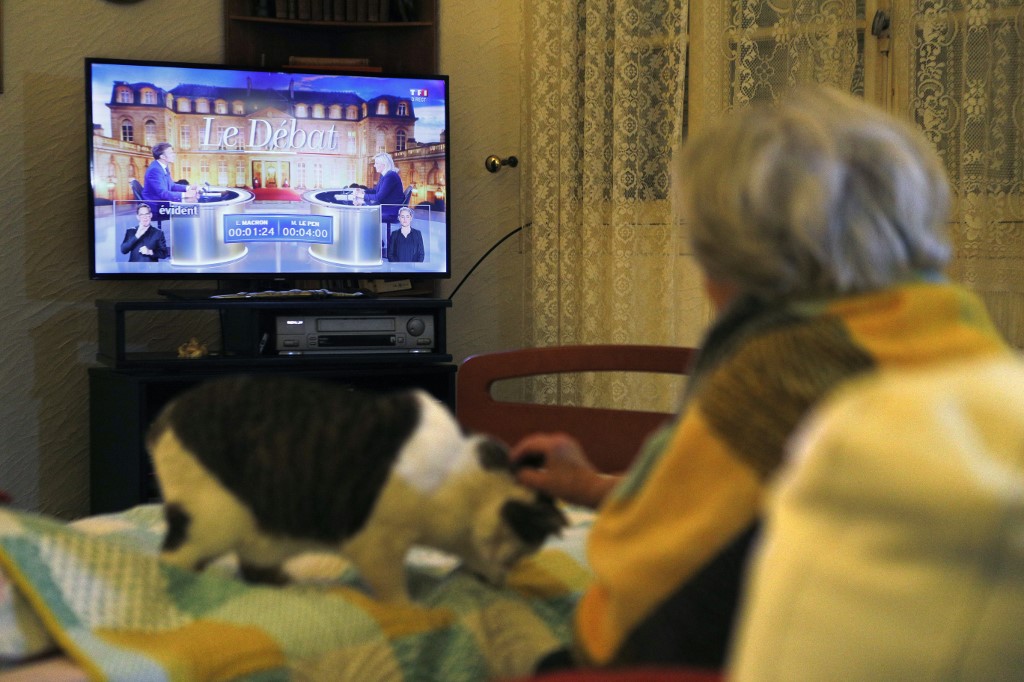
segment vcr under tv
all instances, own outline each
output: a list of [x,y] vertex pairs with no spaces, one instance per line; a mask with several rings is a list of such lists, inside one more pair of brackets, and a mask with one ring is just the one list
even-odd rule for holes
[[437,351],[434,318],[429,314],[364,314],[348,316],[320,315],[277,315],[275,327],[275,346],[278,353],[283,355],[365,353],[393,352],[398,353],[431,353]]

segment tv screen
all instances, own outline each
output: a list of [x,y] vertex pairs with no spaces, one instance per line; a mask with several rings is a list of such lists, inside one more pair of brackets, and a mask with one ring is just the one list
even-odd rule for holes
[[447,206],[449,81],[442,75],[412,76],[369,72],[279,71],[196,64],[90,58],[85,61],[89,144],[91,278],[96,279],[191,279],[230,280],[437,278],[450,276],[450,213]]

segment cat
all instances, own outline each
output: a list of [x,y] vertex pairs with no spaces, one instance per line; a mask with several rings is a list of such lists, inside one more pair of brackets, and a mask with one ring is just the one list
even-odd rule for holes
[[413,545],[429,546],[458,556],[465,568],[493,584],[502,585],[510,567],[564,527],[567,520],[551,498],[517,484],[505,444],[482,435],[464,433],[446,406],[419,389],[382,393],[361,392],[327,382],[298,378],[237,375],[200,384],[175,397],[157,416],[145,437],[163,499],[167,531],[159,554],[165,562],[195,570],[232,550],[238,557],[242,577],[254,582],[286,582],[282,566],[287,559],[305,551],[330,549],[348,557],[379,601],[409,601],[404,572],[404,556]]

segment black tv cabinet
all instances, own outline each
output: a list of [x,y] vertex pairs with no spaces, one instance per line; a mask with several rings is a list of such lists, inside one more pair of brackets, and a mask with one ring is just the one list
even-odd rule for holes
[[[446,350],[445,313],[451,302],[441,299],[372,299],[298,300],[201,300],[97,301],[100,343],[97,358],[103,365],[89,368],[90,414],[90,488],[92,513],[109,513],[159,499],[144,440],[146,430],[163,406],[183,390],[205,381],[235,373],[282,374],[333,381],[363,390],[378,391],[417,387],[425,390],[455,409],[455,365]],[[340,350],[335,353],[280,355],[273,342],[273,321],[280,315],[296,315],[378,319],[397,314],[427,316],[433,319],[434,339],[421,352]],[[180,325],[192,314],[211,314],[220,319],[221,344],[206,356],[194,359],[179,358],[175,352],[141,346],[132,336],[132,314],[166,316],[170,323]],[[192,330],[178,330],[175,340],[188,337]]]

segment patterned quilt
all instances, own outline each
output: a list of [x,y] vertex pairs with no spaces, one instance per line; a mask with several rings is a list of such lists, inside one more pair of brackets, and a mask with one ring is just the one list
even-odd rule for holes
[[516,568],[504,588],[493,587],[462,571],[452,557],[426,549],[415,549],[408,558],[410,587],[416,606],[385,606],[367,596],[354,569],[338,556],[312,554],[296,558],[285,568],[298,579],[286,587],[252,586],[236,578],[236,566],[226,559],[197,574],[160,563],[155,556],[164,530],[159,506],[145,505],[119,514],[93,517],[70,524],[32,514],[0,509],[0,668],[58,648],[96,680],[236,680],[243,681],[298,680],[477,681],[526,675],[540,656],[565,644],[570,636],[570,614],[589,576],[582,549],[591,516],[571,509],[572,528]]

